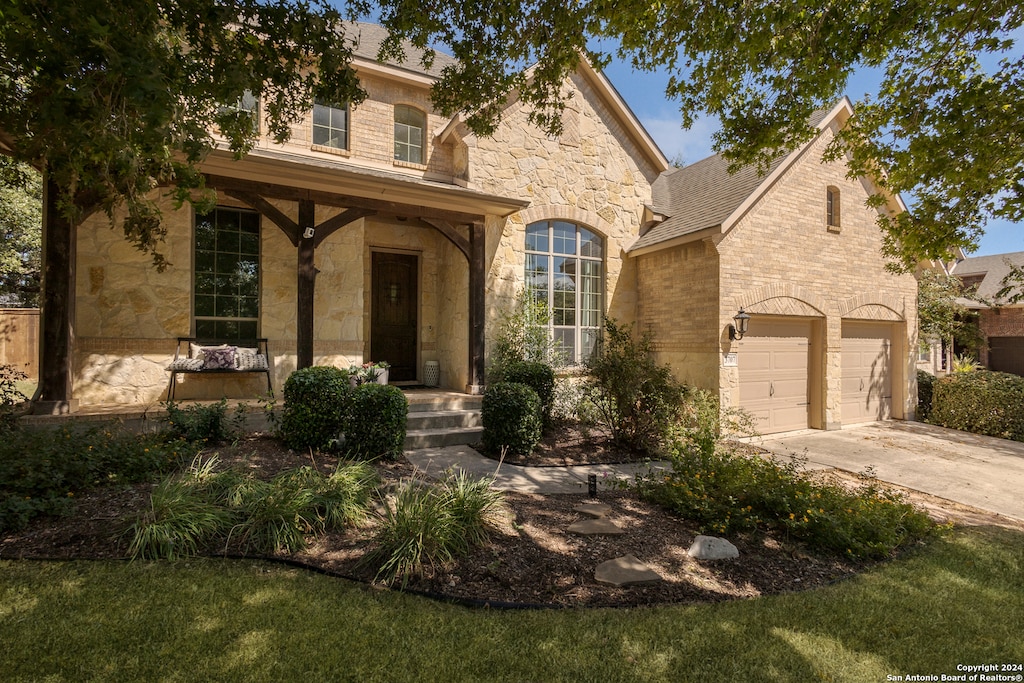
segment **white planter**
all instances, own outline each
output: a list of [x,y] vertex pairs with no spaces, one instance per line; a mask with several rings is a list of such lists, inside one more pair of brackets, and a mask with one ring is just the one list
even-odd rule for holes
[[440,377],[440,369],[438,361],[426,361],[424,365],[424,373],[423,377],[424,385],[430,387],[436,387],[439,385]]

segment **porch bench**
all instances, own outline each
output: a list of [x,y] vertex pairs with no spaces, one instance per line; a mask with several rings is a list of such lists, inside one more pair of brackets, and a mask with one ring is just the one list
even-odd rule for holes
[[[174,359],[166,369],[170,374],[168,393],[168,401],[173,402],[177,376],[181,374],[218,374],[263,373],[266,377],[269,396],[273,397],[268,348],[268,341],[265,337],[252,340],[251,345],[230,345],[220,341],[200,340],[194,337],[178,337]],[[181,355],[184,344],[185,354]]]

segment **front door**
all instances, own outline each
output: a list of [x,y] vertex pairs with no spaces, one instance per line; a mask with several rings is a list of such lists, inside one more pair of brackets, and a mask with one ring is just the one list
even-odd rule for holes
[[372,291],[370,345],[370,360],[375,362],[386,361],[391,365],[388,381],[416,381],[416,375],[418,258],[414,255],[372,252]]

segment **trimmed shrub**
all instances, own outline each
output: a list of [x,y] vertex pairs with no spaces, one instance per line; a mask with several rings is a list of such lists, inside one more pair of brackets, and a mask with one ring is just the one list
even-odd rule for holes
[[687,388],[675,379],[669,366],[658,366],[653,357],[651,336],[646,333],[635,339],[629,328],[607,318],[605,322],[605,335],[599,350],[588,359],[586,366],[592,381],[593,399],[600,415],[600,422],[610,430],[615,441],[635,451],[646,453],[654,452],[667,441],[680,416]]
[[363,459],[396,459],[401,456],[406,433],[408,402],[401,390],[394,386],[369,383],[357,386],[353,392],[350,410],[344,429],[346,453]]
[[11,365],[0,365],[0,434],[11,432],[17,427],[17,412],[20,404],[28,398],[17,387],[17,381],[26,379],[26,375]]
[[1024,441],[1024,378],[1016,375],[982,370],[969,372],[957,372],[934,382],[932,408],[929,419],[931,423],[959,430],[1018,441]]
[[328,449],[338,439],[351,399],[352,392],[347,372],[338,368],[326,366],[314,366],[295,371],[287,379],[284,386],[285,404],[280,426],[280,436],[288,447],[297,450],[317,449],[322,450]]
[[554,400],[555,374],[551,366],[540,362],[521,361],[509,364],[505,369],[503,375],[503,381],[524,384],[533,389],[537,394],[540,400],[543,423],[545,427],[550,425],[552,420],[552,411]]
[[227,399],[222,399],[218,403],[210,405],[194,404],[182,409],[172,402],[167,402],[166,407],[168,414],[168,427],[172,438],[179,438],[191,443],[198,442],[220,443],[226,440],[231,436],[227,421]]
[[506,449],[511,455],[529,455],[541,437],[542,416],[540,399],[537,394],[531,387],[521,383],[499,382],[488,387],[482,400],[483,444],[486,451],[497,455]]
[[917,419],[920,421],[928,421],[932,409],[933,389],[937,378],[930,373],[918,369],[917,374],[918,397],[917,402]]

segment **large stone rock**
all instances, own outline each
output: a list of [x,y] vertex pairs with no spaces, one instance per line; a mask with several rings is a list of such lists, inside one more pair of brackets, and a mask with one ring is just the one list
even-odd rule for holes
[[602,518],[607,517],[612,511],[612,507],[605,503],[595,502],[588,502],[575,506],[573,510],[592,518]]
[[605,518],[588,519],[577,522],[571,525],[567,531],[571,533],[582,535],[620,535],[624,533],[624,530],[613,522]]
[[730,542],[724,539],[715,537],[701,535],[696,537],[693,543],[687,551],[688,556],[696,559],[707,560],[734,559],[739,556],[738,549]]
[[595,580],[600,583],[621,587],[654,583],[662,581],[661,576],[645,565],[631,554],[602,563],[595,570]]

